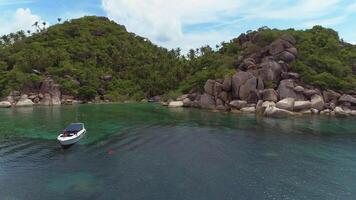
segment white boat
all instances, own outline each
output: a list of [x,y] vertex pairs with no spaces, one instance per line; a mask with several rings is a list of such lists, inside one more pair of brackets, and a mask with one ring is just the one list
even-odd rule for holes
[[86,130],[83,123],[72,123],[57,137],[58,140],[62,146],[68,146],[72,145],[76,143],[85,135],[86,131]]

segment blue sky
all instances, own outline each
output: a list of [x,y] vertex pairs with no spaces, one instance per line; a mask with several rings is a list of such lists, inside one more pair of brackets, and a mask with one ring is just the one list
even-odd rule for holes
[[148,38],[155,43],[168,48],[174,48],[181,47],[185,52],[191,48],[196,48],[208,44],[212,46],[231,39],[248,30],[253,30],[263,26],[282,29],[288,28],[305,29],[317,25],[321,25],[335,29],[345,41],[356,44],[356,1],[340,0],[251,0],[247,1],[243,0],[74,0],[0,0],[0,34],[4,34],[18,30],[29,30],[34,21],[45,21],[53,25],[58,17],[65,19],[77,18],[86,15],[95,15],[106,16],[115,21],[126,26],[129,31]]

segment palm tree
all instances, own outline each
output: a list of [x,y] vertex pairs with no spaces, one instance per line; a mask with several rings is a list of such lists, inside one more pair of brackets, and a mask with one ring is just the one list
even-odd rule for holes
[[37,20],[32,26],[38,27],[39,22]]

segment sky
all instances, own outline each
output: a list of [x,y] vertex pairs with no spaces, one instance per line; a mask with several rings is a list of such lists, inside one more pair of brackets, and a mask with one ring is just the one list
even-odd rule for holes
[[285,29],[289,28],[302,29],[312,28],[315,24],[331,28],[339,32],[341,38],[350,43],[356,44],[356,0],[247,0],[128,0],[0,0],[0,35],[20,30],[33,30],[32,24],[36,21],[45,21],[51,25],[56,24],[57,18],[68,19],[77,18],[88,15],[105,16],[118,23],[126,26],[127,30],[149,39],[156,44],[169,48],[180,48],[185,52],[192,48],[198,48],[205,45],[215,46],[223,41],[228,41],[249,30],[255,30],[263,26],[267,26],[271,28]]

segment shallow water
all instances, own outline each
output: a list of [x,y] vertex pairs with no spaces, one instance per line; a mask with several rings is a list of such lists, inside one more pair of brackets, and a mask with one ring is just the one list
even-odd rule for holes
[[[192,109],[171,109],[152,104],[112,104],[108,105],[86,105],[46,108],[42,107],[34,108],[0,109],[0,199],[143,199],[163,200],[172,199],[205,200],[214,199],[356,199],[356,118],[299,117],[286,119],[275,119],[257,118],[253,115],[242,115],[221,113]],[[86,137],[78,144],[67,150],[62,150],[55,139],[59,131],[72,122],[84,122],[88,131]]]

